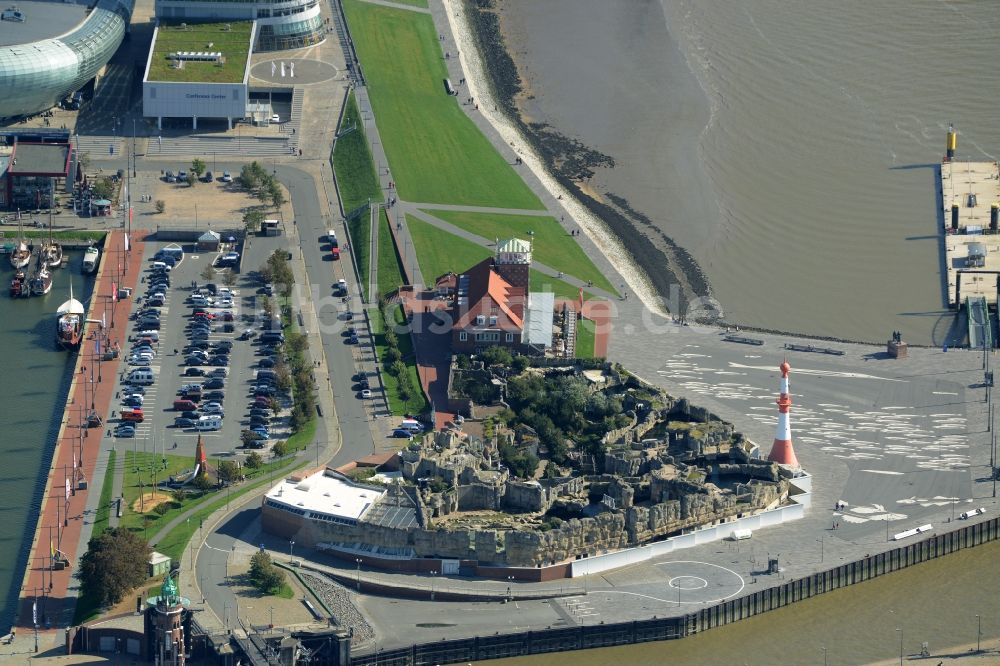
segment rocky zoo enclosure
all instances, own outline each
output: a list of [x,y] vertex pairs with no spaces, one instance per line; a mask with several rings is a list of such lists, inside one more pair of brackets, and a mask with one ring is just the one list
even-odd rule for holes
[[[619,367],[601,364],[531,367],[526,363],[490,367],[480,361],[458,359],[452,373],[452,395],[462,397],[462,386],[474,387],[475,399],[465,394],[470,414],[458,428],[423,436],[400,452],[400,478],[382,481],[390,487],[380,503],[413,511],[416,519],[404,528],[394,528],[381,519],[364,518],[355,525],[301,524],[295,538],[322,548],[357,550],[394,557],[456,559],[483,567],[535,567],[553,565],[664,539],[698,527],[723,522],[774,508],[789,500],[789,472],[759,458],[758,447],[716,416],[640,381]],[[382,516],[386,509],[378,507],[369,515]]]

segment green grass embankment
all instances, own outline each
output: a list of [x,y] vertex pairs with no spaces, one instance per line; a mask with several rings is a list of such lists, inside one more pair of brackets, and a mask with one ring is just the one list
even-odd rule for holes
[[[408,214],[407,223],[424,279],[428,283],[447,272],[461,273],[481,261],[493,255],[492,250],[488,248],[455,236]],[[578,299],[578,289],[570,284],[532,269],[530,273],[530,291],[550,291],[560,298]]]
[[552,216],[531,216],[436,210],[426,210],[428,214],[489,240],[516,237],[532,241],[533,259],[554,269],[560,270],[585,282],[590,281],[597,287],[615,293],[616,289],[560,224]]
[[575,358],[595,358],[596,327],[592,320],[580,318],[577,322]]
[[493,147],[459,105],[459,98],[446,94],[443,81],[448,75],[437,32],[430,15],[370,4],[357,0],[345,0],[344,7],[365,75],[379,130],[401,199],[408,201],[494,206],[541,210],[542,204],[513,168]]
[[384,208],[380,217],[380,225],[378,239],[378,256],[377,261],[378,297],[382,298],[398,289],[404,282],[402,262],[398,254],[393,239],[387,212]]
[[400,393],[400,379],[389,372],[384,360],[388,351],[388,345],[385,333],[387,327],[381,311],[371,317],[371,330],[378,357],[382,365],[382,378],[384,382],[390,411],[395,415],[418,414],[428,411],[430,407],[419,380],[415,355],[410,334],[405,326],[405,317],[401,304],[390,308],[396,330],[401,332],[397,333],[397,344],[402,360],[406,367],[407,380],[410,387],[410,398],[406,401]]

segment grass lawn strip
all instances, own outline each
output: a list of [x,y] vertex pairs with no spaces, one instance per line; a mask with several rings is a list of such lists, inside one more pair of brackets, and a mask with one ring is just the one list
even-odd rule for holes
[[97,537],[109,527],[109,520],[111,508],[114,473],[115,475],[116,452],[112,449],[110,452],[99,499],[92,530],[92,537]]
[[[405,321],[401,306],[395,306],[392,310],[394,320],[400,331],[397,336],[399,350],[406,365],[414,395],[408,402],[404,402],[399,395],[397,378],[386,371],[383,362],[381,375],[384,382],[390,410],[394,415],[417,414],[428,410],[429,406],[420,383],[411,338],[404,325]],[[371,330],[378,358],[384,359],[388,347],[385,340],[385,323],[380,313],[376,313],[370,318]]]
[[[363,296],[367,301],[368,295],[370,268],[370,235],[371,229],[369,212],[366,208],[361,214],[351,218],[347,222],[351,240],[353,246],[352,252],[356,262],[360,281],[359,285]],[[343,252],[340,259],[346,259]]]
[[[494,255],[490,249],[446,232],[411,215],[407,215],[407,223],[425,281],[430,284],[438,277],[450,271],[460,274],[479,262]],[[532,269],[529,278],[530,291],[552,291],[557,297],[577,300],[579,293],[577,288],[563,281]]]
[[594,352],[596,337],[596,324],[591,320],[582,318],[577,321],[575,356],[577,358],[595,358]]
[[[62,231],[54,230],[52,233],[53,240],[57,242],[62,241],[92,241],[97,242],[102,240],[106,236],[106,232],[100,231],[86,231],[82,230],[72,231]],[[50,236],[47,229],[45,230],[24,230],[23,234],[25,238],[42,238],[46,239]],[[5,229],[4,239],[0,240],[0,244],[16,239],[18,232],[8,233]]]
[[[592,281],[595,286],[616,294],[616,289],[560,224],[552,216],[530,216],[439,210],[427,210],[426,213],[486,239],[504,239],[512,237],[532,240],[533,258],[543,264],[584,281]],[[534,232],[530,237],[528,231]]]
[[377,286],[379,299],[386,296],[400,287],[404,281],[402,264],[396,249],[389,223],[387,210],[383,209],[380,218],[380,225],[378,238],[377,277],[378,282]]
[[369,4],[359,0],[345,0],[344,7],[365,75],[381,138],[393,172],[400,198],[409,201],[511,207],[536,210],[543,209],[542,204],[513,168],[493,147],[459,105],[459,98],[446,94],[443,81],[448,75],[437,33],[430,15]]
[[[340,135],[335,144],[332,156],[332,164],[335,171],[345,214],[350,213],[370,201],[382,202],[384,198],[375,168],[369,145],[353,91],[349,96],[339,133],[350,127],[356,128]],[[355,248],[360,247],[359,240],[355,238]]]

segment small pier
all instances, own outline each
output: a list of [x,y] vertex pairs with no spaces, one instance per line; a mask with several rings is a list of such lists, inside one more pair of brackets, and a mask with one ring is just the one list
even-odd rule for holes
[[948,306],[957,309],[970,297],[984,297],[989,306],[996,307],[1000,274],[1000,218],[1000,169],[997,162],[946,161],[941,164],[940,175],[941,198],[943,207],[944,237]]

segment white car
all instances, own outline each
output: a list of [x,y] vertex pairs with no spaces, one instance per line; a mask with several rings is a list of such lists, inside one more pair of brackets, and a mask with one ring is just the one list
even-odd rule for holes
[[223,298],[217,301],[213,305],[213,307],[222,308],[233,308],[233,299],[226,297],[228,298]]
[[229,183],[233,181],[232,174],[228,171],[224,171],[222,177],[218,179],[222,182]]
[[372,391],[369,389],[362,389],[360,393],[361,393],[361,397],[364,399],[370,399],[372,396]]
[[221,403],[217,402],[208,402],[201,407],[202,412],[205,414],[221,414],[223,411],[223,407]]
[[128,364],[134,366],[147,366],[147,367],[151,365],[151,359],[147,358],[140,357],[130,356],[128,360]]
[[273,114],[270,119],[271,124],[272,123],[280,123],[280,116],[277,114]]

